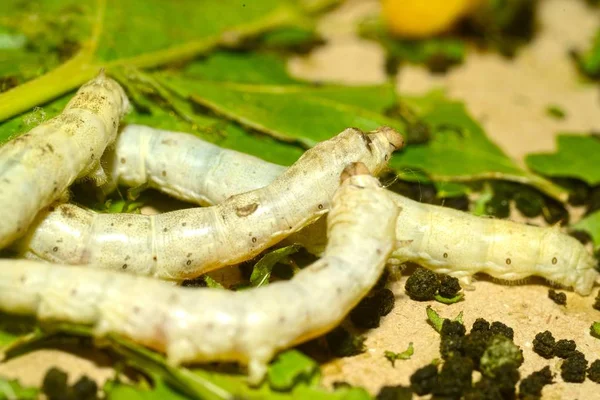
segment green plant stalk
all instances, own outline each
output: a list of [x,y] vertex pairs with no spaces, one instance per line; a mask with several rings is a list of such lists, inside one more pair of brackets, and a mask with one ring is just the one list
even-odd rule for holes
[[491,179],[505,180],[533,186],[545,194],[563,203],[567,202],[569,196],[569,192],[559,186],[554,184],[550,181],[531,173],[526,172],[525,175],[516,175],[500,172],[487,172],[465,176],[446,176],[434,174],[430,174],[429,177],[432,181],[447,182],[471,182],[480,180]]
[[98,17],[90,43],[68,61],[51,71],[37,78],[11,89],[0,95],[0,122],[54,99],[78,87],[95,76],[101,68],[106,68],[110,74],[110,69],[121,66],[129,65],[141,68],[155,67],[177,61],[186,60],[207,52],[220,45],[230,45],[239,42],[242,38],[254,35],[264,31],[288,24],[306,22],[292,8],[285,6],[277,9],[259,21],[252,22],[235,28],[234,30],[164,50],[106,63],[94,59],[93,55],[95,52],[102,25],[101,20],[103,13],[103,1],[99,1],[99,8]]
[[90,58],[86,49],[82,51],[66,62],[53,70],[37,78],[9,90],[0,96],[0,122],[10,118],[34,107],[49,101],[79,86],[84,82],[94,77],[99,71],[99,67],[90,63]]

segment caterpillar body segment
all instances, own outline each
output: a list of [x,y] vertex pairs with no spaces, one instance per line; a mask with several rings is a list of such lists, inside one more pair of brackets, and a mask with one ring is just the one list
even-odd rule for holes
[[[447,208],[420,203],[392,193],[393,200],[404,209],[397,230],[398,243],[391,262],[399,263],[413,261],[438,272],[454,276],[469,284],[474,274],[481,272],[505,281],[519,281],[534,274],[555,283],[572,288],[579,294],[588,295],[598,276],[595,259],[579,242],[555,228],[535,227],[504,220],[484,218]],[[268,185],[273,179],[284,171],[284,167],[250,157],[246,169],[254,171],[254,180],[230,181],[222,186],[223,179],[214,179],[202,189],[182,181],[179,185],[194,191],[194,195],[185,196],[173,194],[182,200],[191,200],[195,197],[204,196],[210,203],[219,203],[229,196],[251,188],[252,183],[256,188]],[[299,243],[315,254],[321,254],[326,244],[325,231],[325,220],[322,218],[290,236],[286,240]],[[188,148],[205,146],[202,141],[188,134],[160,131],[140,126],[130,126],[122,133],[126,135],[160,135],[161,140],[177,139],[187,137]],[[226,153],[236,172],[245,170],[246,155],[222,148],[220,152],[213,150],[216,159]],[[202,174],[222,176],[227,170],[227,166],[216,161],[205,160],[198,169]],[[179,170],[187,168],[185,163],[177,163],[172,166],[173,172],[167,179],[179,175]],[[158,156],[167,149],[154,148],[157,153],[145,152],[146,160]],[[222,166],[222,172],[216,173],[218,166]],[[211,170],[202,166],[215,165]],[[117,147],[117,153],[127,146]],[[160,190],[174,194],[160,186]],[[211,157],[207,151],[206,156]]]
[[89,175],[101,177],[99,161],[106,147],[115,140],[120,118],[127,112],[129,105],[128,100],[120,85],[102,73],[81,87],[59,115],[37,126],[27,133],[8,142],[0,148],[0,240],[0,248],[5,247],[17,238],[25,233],[38,211],[57,200],[76,179]]
[[171,132],[140,125],[130,124],[121,131],[116,141],[114,148],[107,152],[106,158],[111,180],[105,187],[105,192],[109,192],[119,184],[131,187],[138,187],[146,184],[178,199],[205,206],[221,203],[233,195],[247,192],[267,186],[285,171],[285,167],[267,162],[247,154],[222,148],[187,133]]
[[472,276],[480,272],[502,280],[517,281],[535,275],[566,287],[571,287],[578,293],[585,296],[590,294],[598,275],[595,265],[598,263],[580,242],[554,228],[532,226],[499,219],[479,217],[450,208],[420,203],[394,193],[392,198],[403,210],[396,231],[398,244],[392,256],[397,262],[412,261],[440,273],[444,273],[461,279],[465,283],[469,283]]
[[289,281],[281,281],[259,288],[236,292],[216,289],[175,287],[166,282],[144,277],[91,268],[54,265],[28,260],[0,260],[0,309],[6,312],[34,315],[43,320],[52,320],[93,325],[98,336],[113,333],[121,334],[149,347],[166,352],[169,361],[174,364],[190,362],[235,361],[248,365],[250,382],[257,383],[265,376],[267,362],[280,350],[322,334],[335,327],[372,287],[380,275],[395,243],[394,232],[399,209],[375,178],[368,175],[354,175],[347,178],[333,196],[331,212],[327,216],[329,242],[322,258],[300,272]]
[[64,204],[39,214],[37,224],[15,247],[23,256],[68,264],[89,264],[115,270],[121,270],[173,280],[192,278],[211,270],[245,261],[316,220],[329,211],[331,199],[338,185],[339,175],[348,164],[357,161],[363,162],[373,173],[379,173],[385,166],[393,151],[402,145],[402,137],[390,128],[382,128],[367,135],[355,129],[349,129],[305,152],[300,159],[269,185],[259,189],[234,196],[216,206],[181,210],[152,216],[133,214],[100,214],[82,209],[70,204]]

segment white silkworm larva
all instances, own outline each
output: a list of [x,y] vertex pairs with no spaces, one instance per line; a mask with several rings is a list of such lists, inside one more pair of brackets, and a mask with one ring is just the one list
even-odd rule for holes
[[337,187],[341,171],[351,162],[362,161],[373,173],[378,173],[384,168],[392,152],[403,145],[402,137],[391,128],[381,128],[367,135],[356,129],[347,129],[335,137],[318,145],[304,153],[297,162],[266,187],[234,196],[216,206],[181,210],[152,216],[132,214],[100,214],[68,204],[63,204],[40,214],[36,225],[14,247],[28,258],[37,258],[65,264],[88,264],[167,279],[178,280],[195,277],[207,271],[247,260],[327,213],[330,207],[331,198]]
[[231,196],[264,187],[271,183],[287,169],[282,166],[266,162],[259,158],[235,151],[229,150],[204,141],[188,133],[171,132],[140,125],[131,124],[124,127],[118,136],[114,147],[106,151],[104,164],[111,181],[105,188],[105,192],[111,190],[118,184],[134,187],[145,185],[155,188],[178,199],[206,206],[221,203]]
[[100,175],[99,161],[105,149],[116,137],[119,120],[128,109],[128,100],[122,88],[113,80],[106,77],[102,71],[96,78],[82,86],[66,106],[62,113],[0,147],[0,228],[0,248],[4,247],[25,233],[38,211],[57,200],[76,179],[92,174]]
[[[438,272],[450,274],[469,284],[471,276],[479,272],[504,280],[519,280],[532,275],[538,275],[563,286],[572,287],[580,294],[589,295],[598,274],[594,267],[596,261],[578,241],[554,228],[535,227],[504,220],[484,218],[447,208],[420,203],[393,193],[393,198],[404,210],[396,232],[399,242],[393,254],[395,262],[413,261]],[[136,176],[120,180],[124,184],[139,185],[149,180],[156,183],[158,188],[183,200],[193,201],[200,198],[209,203],[217,203],[236,193],[266,185],[286,169],[281,166],[265,162],[238,152],[217,148],[189,134],[160,131],[140,126],[129,126],[123,132],[115,152],[136,160],[135,165],[151,165],[153,159],[161,160],[161,165],[130,170],[132,164],[121,164],[116,176],[123,177]],[[321,220],[294,234],[290,239],[305,245],[311,251],[319,254],[319,248],[325,241],[323,237],[324,225]],[[166,160],[178,158],[172,147],[161,145],[171,142],[184,143],[189,152],[170,167],[168,176],[161,181],[159,171],[166,166]],[[230,164],[244,179],[224,180]],[[176,177],[187,177],[195,167],[194,177],[200,185]],[[137,142],[152,140],[153,145],[139,148]],[[246,179],[246,170],[252,170],[252,180]],[[213,158],[200,161],[201,156]]]
[[177,287],[150,278],[88,268],[55,265],[25,260],[0,260],[0,309],[6,312],[37,316],[41,320],[65,321],[93,325],[95,334],[101,336],[110,332],[121,334],[149,347],[165,352],[170,363],[221,361],[237,361],[248,366],[250,382],[257,383],[264,377],[267,362],[280,350],[322,334],[336,326],[377,281],[393,248],[395,223],[399,209],[374,177],[367,175],[354,175],[344,181],[334,195],[331,212],[327,216],[329,241],[323,257],[297,274],[289,281],[279,281],[264,287],[236,292],[214,289]]
[[398,243],[392,257],[402,262],[412,261],[438,272],[449,274],[469,284],[471,275],[481,272],[502,280],[518,280],[534,275],[542,277],[554,283],[573,288],[578,293],[585,296],[590,294],[598,275],[595,266],[597,262],[581,243],[572,237],[560,232],[558,228],[532,226],[505,220],[480,217],[449,208],[425,204],[394,194],[392,197],[403,210],[396,231]]

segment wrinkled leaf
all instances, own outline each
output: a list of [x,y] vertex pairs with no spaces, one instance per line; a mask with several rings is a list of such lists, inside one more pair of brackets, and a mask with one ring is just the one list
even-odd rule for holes
[[[147,68],[190,59],[199,54],[205,53],[218,45],[236,45],[241,39],[272,29],[285,26],[306,25],[306,18],[294,2],[277,0],[233,0],[224,2],[220,0],[182,0],[174,2],[167,2],[160,0],[98,0],[94,2],[80,2],[73,0],[51,0],[37,3],[33,8],[25,2],[9,2],[10,6],[0,20],[0,28],[11,29],[11,35],[24,34],[31,43],[38,43],[40,38],[50,38],[48,54],[61,54],[61,45],[72,44],[68,50],[77,49],[74,56],[39,78],[19,86],[0,95],[0,121],[52,99],[76,88],[96,75],[101,67],[113,68],[118,66],[127,65]],[[71,9],[76,10],[71,29],[67,29],[56,22]],[[65,39],[62,34],[66,31],[70,32]],[[36,20],[34,24],[30,22],[32,18]]]
[[464,299],[464,293],[461,293],[451,298],[442,297],[441,295],[437,294],[434,295],[434,299],[439,302],[443,304],[447,304],[448,305],[456,303]]
[[528,167],[539,174],[552,177],[557,177],[576,178],[584,181],[591,186],[599,185],[600,181],[600,165],[591,161],[596,159],[600,151],[600,140],[591,136],[587,136],[571,134],[561,134],[557,136],[557,151],[553,153],[528,154],[525,160]]
[[182,74],[187,77],[201,80],[212,81],[225,81],[235,83],[260,84],[287,85],[290,84],[298,84],[301,82],[291,77],[290,77],[286,69],[286,65],[282,57],[273,53],[245,52],[237,52],[217,51],[209,56],[201,60],[193,62],[188,65],[182,70]]
[[[486,179],[502,179],[531,185],[552,197],[565,201],[568,195],[565,190],[538,176],[520,168],[495,144],[486,136],[484,130],[468,113],[463,103],[447,99],[440,92],[432,92],[424,96],[403,98],[431,128],[432,136],[430,141],[425,144],[417,144],[405,147],[404,151],[395,153],[390,165],[399,171],[419,169],[426,172],[433,181],[446,181],[465,182]],[[401,174],[402,179],[411,180],[411,174]]]
[[[212,110],[216,113],[250,128],[263,132],[283,141],[297,141],[308,147],[331,137],[349,127],[355,127],[367,131],[386,125],[402,130],[402,124],[381,115],[382,100],[389,99],[384,105],[390,105],[395,100],[391,86],[369,87],[328,87],[253,85],[217,82],[193,81],[179,77],[169,76],[162,81],[184,97],[189,97],[197,103]],[[376,105],[379,110],[373,110],[374,103],[380,103]]]
[[210,288],[221,289],[225,289],[224,286],[209,276],[207,275],[206,275],[203,277],[207,287]]
[[273,268],[278,262],[292,254],[296,253],[302,246],[296,245],[292,245],[271,251],[266,254],[254,265],[250,279],[251,286],[258,287],[268,285],[271,274]]
[[571,228],[584,231],[589,233],[592,239],[594,246],[596,249],[600,248],[600,210],[590,214],[571,226]]
[[[442,328],[443,322],[446,318],[442,318],[431,306],[427,306],[426,310],[428,321],[437,332],[440,333]],[[463,312],[461,311],[454,319],[453,321],[457,321],[463,324]]]
[[[246,58],[221,53],[216,62],[209,60],[195,63],[188,67],[187,76],[166,73],[156,74],[154,78],[184,98],[188,98],[220,115],[246,126],[285,141],[297,141],[309,147],[336,134],[346,128],[353,126],[366,130],[370,130],[385,124],[402,130],[403,123],[384,116],[383,112],[395,104],[396,100],[393,85],[365,86],[317,85],[295,81],[291,78],[286,78],[285,68],[282,61],[272,56],[253,56]],[[248,69],[255,72],[239,72]],[[274,71],[271,77],[270,70]]]
[[270,366],[268,372],[268,378],[271,388],[280,391],[285,391],[290,389],[300,382],[309,383],[319,376],[319,368],[317,363],[312,359],[297,350],[290,350],[280,354]]
[[385,358],[391,362],[393,368],[395,365],[395,361],[398,360],[409,360],[414,353],[414,349],[413,344],[414,343],[410,342],[408,347],[405,351],[398,353],[386,350],[384,353]]

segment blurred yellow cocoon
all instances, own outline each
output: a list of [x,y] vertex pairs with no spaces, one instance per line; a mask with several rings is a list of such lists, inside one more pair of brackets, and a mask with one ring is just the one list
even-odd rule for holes
[[409,38],[421,38],[435,35],[451,28],[454,23],[473,10],[485,0],[382,0],[382,10],[383,18],[391,33],[397,36]]

